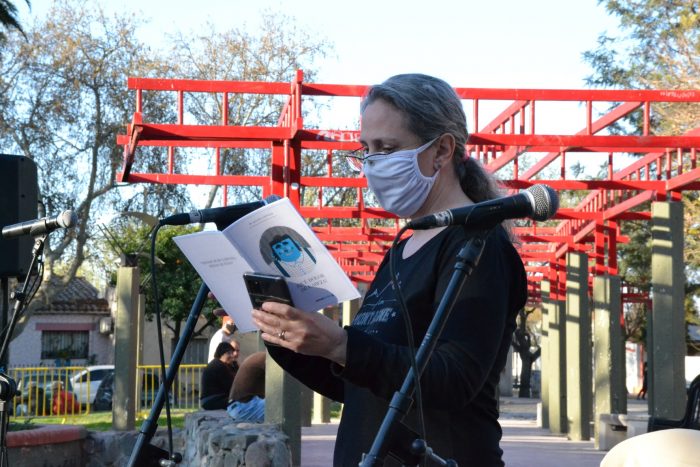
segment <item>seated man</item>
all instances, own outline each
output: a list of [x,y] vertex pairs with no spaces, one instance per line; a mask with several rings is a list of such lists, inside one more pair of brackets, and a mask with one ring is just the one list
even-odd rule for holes
[[220,342],[216,348],[214,354],[214,358],[202,372],[201,381],[201,385],[200,404],[203,409],[208,410],[225,409],[227,406],[229,391],[232,385],[236,372],[232,365],[235,359],[233,346],[228,342]]
[[227,411],[234,420],[240,422],[246,422],[261,423],[264,421],[265,403],[265,365],[266,351],[262,351],[252,354],[243,361],[234,380],[229,397],[229,403]]

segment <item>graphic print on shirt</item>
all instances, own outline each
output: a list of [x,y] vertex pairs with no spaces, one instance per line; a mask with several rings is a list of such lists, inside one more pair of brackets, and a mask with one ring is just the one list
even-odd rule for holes
[[[391,282],[387,281],[382,287],[374,289],[363,298],[362,308],[351,324],[369,334],[378,334],[383,333],[396,326],[395,321],[400,318],[400,306],[397,299]],[[397,274],[397,279],[400,289],[402,285],[399,274]]]

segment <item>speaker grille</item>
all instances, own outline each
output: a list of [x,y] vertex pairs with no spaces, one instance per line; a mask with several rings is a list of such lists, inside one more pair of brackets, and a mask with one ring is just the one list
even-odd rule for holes
[[[34,161],[23,156],[0,154],[0,229],[4,226],[37,218],[37,201],[38,197],[37,174],[37,169]],[[0,277],[22,277],[26,275],[30,263],[33,240],[30,236],[26,236],[10,239],[4,239],[0,234]]]

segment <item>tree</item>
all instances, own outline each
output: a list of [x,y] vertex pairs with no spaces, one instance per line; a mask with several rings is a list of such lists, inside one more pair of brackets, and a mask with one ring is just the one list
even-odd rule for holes
[[[185,186],[160,184],[120,187],[115,183],[116,173],[121,169],[123,148],[116,145],[116,137],[131,120],[135,107],[134,93],[127,89],[126,80],[128,76],[216,79],[291,80],[295,69],[303,65],[313,73],[310,62],[316,52],[326,48],[325,42],[306,43],[307,36],[295,31],[293,21],[269,20],[263,32],[252,34],[237,30],[207,37],[179,35],[172,52],[154,51],[136,39],[136,32],[145,24],[128,15],[107,16],[98,6],[76,0],[58,0],[45,18],[27,28],[26,40],[16,31],[9,32],[7,42],[0,54],[0,151],[21,154],[34,160],[39,170],[40,199],[49,215],[65,209],[74,209],[79,219],[76,229],[53,232],[45,251],[46,273],[60,272],[66,284],[86,265],[99,260],[95,226],[98,218],[124,210],[141,211],[159,217],[174,210],[187,210],[192,204]],[[233,100],[231,124],[261,124],[272,121],[275,102],[248,97]],[[144,93],[144,117],[145,121],[172,122],[176,121],[176,109],[167,93]],[[163,148],[139,147],[133,170],[148,172],[161,172],[167,156]],[[206,100],[192,107],[192,113],[201,120],[209,104]],[[45,287],[33,302],[47,301],[55,291]],[[229,163],[227,170],[235,174],[238,168]],[[202,49],[213,55],[194,54]],[[166,313],[178,307],[166,306]],[[187,59],[189,54],[201,60]]]
[[521,398],[527,398],[531,397],[531,383],[532,365],[541,356],[541,349],[533,332],[532,332],[528,323],[528,319],[536,310],[536,308],[523,308],[518,313],[517,325],[512,338],[512,347],[519,355],[522,363],[519,384],[519,392],[518,396]]
[[[156,238],[155,263],[156,276],[159,292],[158,303],[161,313],[163,326],[171,330],[174,336],[180,336],[182,322],[187,319],[192,304],[200,288],[201,280],[182,252],[173,241],[173,237],[199,231],[201,227],[189,226],[170,226],[160,230]],[[114,218],[110,225],[101,227],[102,249],[102,257],[106,267],[121,256],[125,256],[136,262],[141,273],[141,285],[146,297],[146,317],[152,320],[156,311],[155,295],[146,292],[152,290],[151,260],[150,254],[152,227],[136,221],[129,217]],[[212,314],[213,302],[207,301],[201,313],[207,319],[199,329],[195,329],[193,336],[200,335],[204,329],[212,325],[218,319]],[[110,285],[116,285],[116,270],[110,276]]]
[[[598,4],[604,4],[608,13],[619,18],[619,37],[604,33],[599,36],[597,48],[584,53],[583,57],[595,70],[587,79],[587,84],[599,87],[633,88],[642,89],[697,89],[700,84],[700,12],[695,0],[599,0]],[[660,134],[679,134],[700,125],[700,108],[697,104],[677,105],[663,103],[654,105],[655,119],[655,131]]]
[[15,33],[10,35],[0,58],[0,104],[3,109],[0,119],[0,147],[5,152],[16,152],[34,160],[38,167],[40,199],[48,214],[69,208],[76,212],[79,220],[76,229],[54,232],[46,246],[44,256],[49,276],[57,263],[63,263],[64,282],[71,280],[89,256],[89,242],[94,233],[93,221],[95,217],[110,211],[120,195],[115,189],[115,174],[120,166],[121,150],[116,144],[116,136],[131,118],[133,98],[125,87],[125,78],[129,73],[156,74],[165,66],[150,59],[150,50],[134,39],[137,23],[127,16],[108,18],[101,10],[70,0],[56,2],[46,19],[27,29],[26,40]]
[[[293,82],[297,69],[304,69],[305,81],[313,81],[316,74],[314,60],[329,53],[330,46],[327,41],[316,39],[304,30],[297,28],[293,19],[283,15],[266,13],[262,15],[261,27],[254,34],[239,28],[218,32],[212,24],[201,29],[206,33],[191,34],[177,33],[173,39],[168,61],[175,64],[174,74],[180,78],[218,80]],[[252,95],[236,94],[229,96],[228,121],[230,125],[245,126],[275,126],[286,97],[260,94]],[[222,174],[233,174],[266,175],[270,165],[270,151],[231,148],[222,150]],[[222,107],[221,94],[195,93],[187,96],[188,109],[198,124],[218,125],[221,121]],[[238,202],[259,199],[262,194],[247,187],[238,187],[235,191],[239,198]],[[220,186],[212,186],[209,191],[206,207],[212,206]]]
[[[13,2],[6,0],[0,0],[0,25],[7,27],[13,28],[23,33],[22,28],[17,18],[17,9]],[[0,30],[0,44],[5,39],[5,35]],[[30,6],[30,0],[25,0],[28,6]]]
[[[697,89],[700,84],[700,12],[696,1],[688,0],[661,1],[656,0],[599,0],[610,14],[620,19],[619,35],[615,36],[604,33],[599,36],[597,48],[584,53],[583,58],[593,67],[593,74],[586,79],[589,85],[600,87],[651,89]],[[649,223],[626,222],[621,225],[622,233],[631,237],[631,242],[618,248],[620,274],[625,282],[641,290],[650,290],[651,234]],[[681,134],[700,125],[700,104],[657,103],[652,106],[651,131],[657,134]],[[696,236],[686,234],[684,253],[686,265],[686,314],[688,322],[699,320],[695,304],[700,292],[700,246]],[[687,192],[683,196],[686,233],[696,231],[699,206],[697,193]],[[641,135],[641,119],[637,113],[624,124],[622,130]],[[640,320],[639,312],[644,310],[644,306],[635,308],[633,318],[642,328],[635,331],[637,335],[644,335],[644,320]]]

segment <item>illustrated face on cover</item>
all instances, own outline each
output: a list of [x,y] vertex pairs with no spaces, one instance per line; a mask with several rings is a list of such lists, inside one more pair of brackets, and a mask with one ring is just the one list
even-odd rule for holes
[[279,274],[285,277],[299,277],[310,273],[315,267],[316,259],[307,240],[293,229],[283,226],[273,226],[264,231],[260,239],[260,253],[265,262],[272,267],[270,273]]
[[302,257],[302,252],[298,245],[288,235],[284,235],[282,239],[271,244],[274,256],[280,261],[287,262],[293,262],[298,260]]

